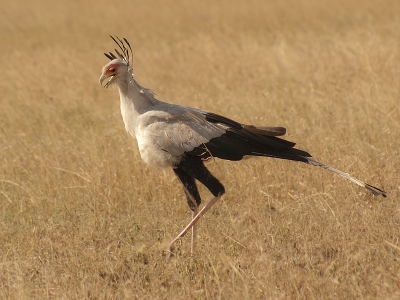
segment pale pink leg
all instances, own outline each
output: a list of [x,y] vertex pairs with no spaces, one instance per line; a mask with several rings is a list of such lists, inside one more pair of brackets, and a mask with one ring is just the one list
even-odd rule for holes
[[[191,250],[191,256],[193,256],[195,251],[196,242],[197,236],[197,224],[194,224],[192,227],[192,233]],[[197,207],[193,213],[192,220],[195,218],[198,212],[197,211]]]
[[[200,210],[200,212],[195,215],[193,213],[193,218],[190,223],[186,226],[178,236],[171,242],[167,251],[167,256],[169,257],[172,252],[172,248],[174,243],[179,239],[185,235],[190,228],[195,228],[196,223],[197,223],[201,216],[205,214],[220,198],[222,196],[218,196],[213,198]],[[191,250],[193,254],[194,248],[194,243],[196,231],[197,230],[193,229],[192,246]]]

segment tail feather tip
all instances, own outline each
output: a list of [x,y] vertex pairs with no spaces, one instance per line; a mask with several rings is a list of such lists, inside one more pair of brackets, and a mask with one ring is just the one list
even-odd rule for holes
[[387,197],[387,193],[384,191],[380,189],[375,187],[368,184],[367,184],[364,186],[376,196],[381,196],[385,198]]

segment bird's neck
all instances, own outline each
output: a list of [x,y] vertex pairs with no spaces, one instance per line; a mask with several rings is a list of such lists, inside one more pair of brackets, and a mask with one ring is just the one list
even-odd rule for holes
[[150,92],[142,87],[133,79],[127,84],[118,86],[120,97],[120,102],[121,112],[125,126],[126,130],[132,134],[135,138],[136,132],[136,121],[137,117],[141,115],[154,108],[158,101],[154,97]]

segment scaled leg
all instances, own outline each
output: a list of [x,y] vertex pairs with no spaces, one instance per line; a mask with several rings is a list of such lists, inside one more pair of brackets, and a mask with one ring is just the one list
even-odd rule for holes
[[[191,221],[185,228],[171,243],[168,250],[169,255],[172,251],[173,244],[180,238],[184,236],[190,228],[191,228],[195,228],[197,223],[201,216],[205,214],[220,198],[225,193],[225,189],[221,183],[215,178],[205,166],[203,162],[199,157],[187,155],[177,167],[174,171],[182,182],[184,186],[189,205],[194,213]],[[207,187],[214,196],[200,211],[200,212],[196,214],[198,205],[202,202],[196,185],[194,179],[198,180]],[[193,254],[196,232],[196,230],[194,229],[192,239],[192,252]],[[197,204],[193,207],[194,201]]]

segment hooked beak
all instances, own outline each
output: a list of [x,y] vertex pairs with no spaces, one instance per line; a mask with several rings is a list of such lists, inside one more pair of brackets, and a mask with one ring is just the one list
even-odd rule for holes
[[110,78],[104,86],[106,88],[108,88],[109,85],[116,75],[117,74],[108,75],[104,75],[104,74],[100,77],[99,81],[102,86],[102,82],[106,79],[110,77]]

